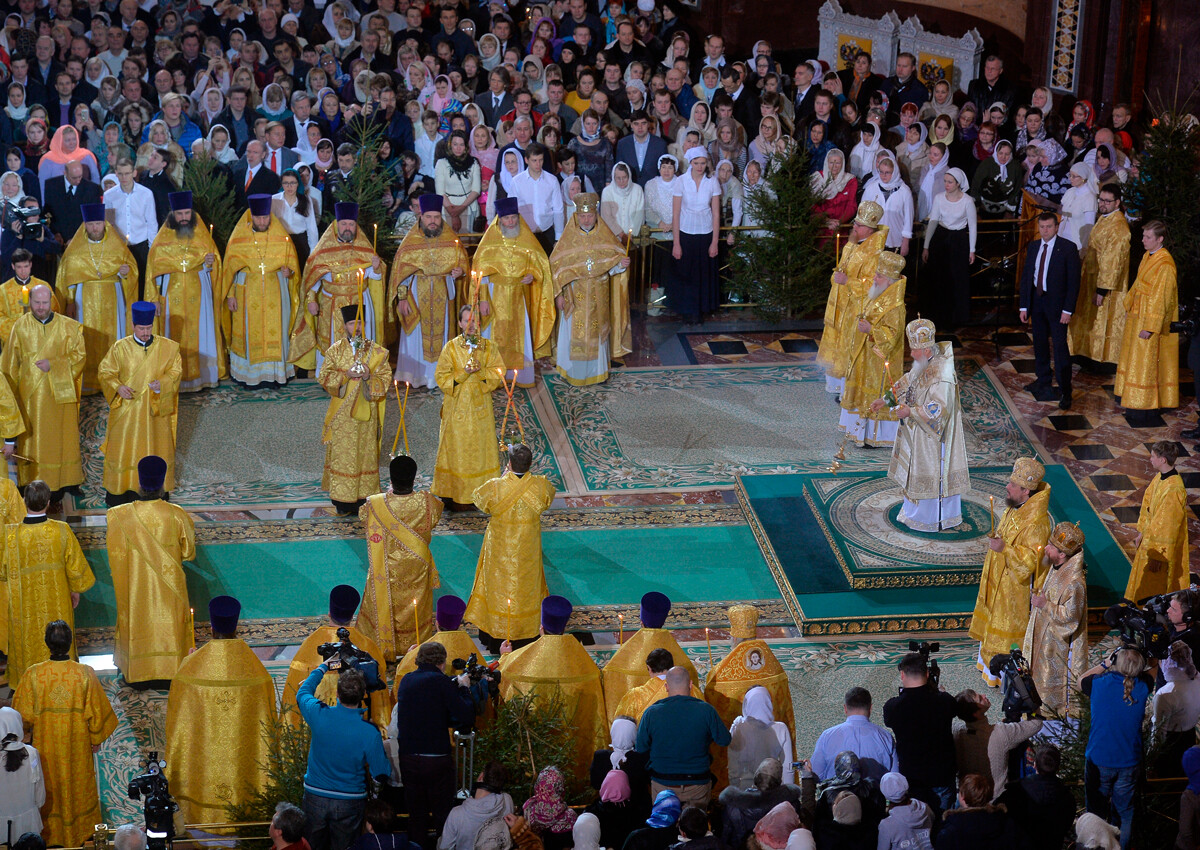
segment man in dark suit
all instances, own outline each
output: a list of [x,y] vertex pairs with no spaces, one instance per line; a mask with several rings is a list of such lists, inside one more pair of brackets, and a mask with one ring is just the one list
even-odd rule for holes
[[1038,401],[1052,401],[1050,350],[1052,344],[1054,374],[1061,392],[1059,407],[1066,411],[1072,404],[1071,376],[1072,370],[1067,338],[1068,325],[1075,307],[1080,283],[1081,265],[1077,250],[1071,241],[1057,239],[1058,219],[1054,213],[1046,212],[1038,216],[1039,240],[1029,246],[1020,289],[1020,320],[1032,324],[1037,379],[1026,387]]
[[489,75],[488,90],[476,95],[475,102],[483,117],[484,122],[492,129],[496,129],[502,116],[515,108],[515,103],[507,90],[508,78],[507,72],[501,68],[494,68]]
[[745,128],[749,138],[753,138],[757,133],[761,116],[757,96],[745,83],[741,63],[735,63],[722,72],[722,81],[726,92],[733,101],[733,117]]
[[299,163],[299,155],[293,150],[286,146],[286,126],[281,122],[272,121],[267,126],[266,135],[267,147],[264,153],[264,161],[269,169],[279,175],[289,168],[293,168]]
[[1017,95],[1016,89],[1004,74],[1004,61],[998,56],[989,54],[984,63],[983,74],[968,85],[968,100],[975,104],[981,113],[985,113],[993,103],[1000,102],[1005,104],[1008,114],[1013,113]]
[[67,124],[71,124],[73,120],[73,111],[76,105],[85,102],[74,94],[75,80],[65,68],[58,72],[53,82],[54,87],[44,103],[50,122],[50,127],[56,129]]
[[150,189],[154,196],[156,218],[160,226],[170,212],[169,195],[178,189],[168,174],[172,166],[173,154],[167,149],[153,148],[149,155],[147,167],[139,179],[138,182]]
[[658,175],[658,159],[667,153],[667,144],[660,136],[651,133],[649,117],[644,110],[637,110],[632,115],[631,120],[632,134],[623,137],[617,142],[615,160],[625,163],[630,169],[633,180],[644,188],[650,179]]
[[797,127],[805,122],[813,114],[815,98],[822,87],[814,82],[814,69],[806,61],[796,66],[793,78],[796,87],[794,97],[795,116],[794,123]]
[[103,203],[102,192],[97,184],[84,179],[85,170],[82,161],[76,160],[64,164],[64,174],[50,179],[46,182],[44,208],[49,214],[51,232],[65,244],[75,235],[82,223],[80,204]]
[[247,196],[257,194],[273,194],[281,190],[281,182],[279,177],[263,164],[265,145],[257,140],[252,140],[246,144],[245,156],[235,165],[233,172],[235,198],[239,211],[248,208]]

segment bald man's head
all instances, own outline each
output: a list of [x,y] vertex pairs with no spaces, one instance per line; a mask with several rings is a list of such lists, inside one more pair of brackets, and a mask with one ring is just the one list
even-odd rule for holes
[[676,666],[671,668],[667,671],[665,681],[668,696],[686,695],[690,695],[691,683],[690,674],[686,668],[680,666]]
[[64,169],[66,181],[71,185],[76,186],[81,182],[84,172],[84,168],[82,160],[71,160],[65,164]]

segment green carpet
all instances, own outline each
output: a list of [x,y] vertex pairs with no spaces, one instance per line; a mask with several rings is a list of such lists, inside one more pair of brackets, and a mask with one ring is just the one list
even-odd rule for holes
[[[837,426],[839,408],[824,387],[824,372],[813,364],[634,369],[616,370],[606,384],[576,388],[555,374],[543,377],[548,397],[566,433],[567,446],[589,492],[731,485],[738,474],[816,472],[829,464],[841,441]],[[1004,395],[975,361],[966,358],[958,363],[968,453],[971,466],[1006,465],[1034,450],[1007,406]],[[876,450],[849,449],[845,469],[886,469],[888,452]]]

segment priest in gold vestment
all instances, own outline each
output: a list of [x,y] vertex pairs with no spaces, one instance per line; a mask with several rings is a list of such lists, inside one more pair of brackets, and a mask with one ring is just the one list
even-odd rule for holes
[[629,258],[626,249],[599,216],[599,198],[594,192],[576,195],[577,210],[566,226],[550,257],[556,293],[555,303],[560,315],[555,358],[557,371],[573,386],[585,386],[608,380],[611,362],[621,360],[633,350],[629,308]]
[[418,467],[410,456],[399,455],[389,462],[390,486],[388,492],[370,495],[358,512],[367,536],[368,572],[357,624],[364,634],[376,641],[386,659],[392,663],[413,646],[428,640],[433,591],[441,583],[429,546],[434,528],[440,520],[444,507],[442,501],[427,491],[413,491]]
[[93,668],[72,660],[73,630],[60,618],[37,629],[39,639],[45,646],[45,660],[29,667],[13,695],[13,705],[31,731],[31,742],[41,759],[47,800],[42,808],[43,824],[42,837],[47,845],[77,846],[93,835],[95,825],[103,821],[92,752],[111,736],[119,722]]
[[480,639],[485,646],[494,645],[499,637],[514,642],[537,636],[542,600],[548,595],[542,561],[541,516],[554,500],[555,488],[546,477],[531,473],[532,453],[527,445],[517,444],[510,449],[508,467],[502,476],[486,481],[473,494],[474,505],[489,517],[465,617],[480,628]]
[[[677,664],[688,669],[694,683],[700,681],[697,672],[670,630],[663,628],[672,603],[667,595],[651,590],[640,599],[639,619],[641,628],[624,641],[605,665],[602,670],[608,717],[615,718],[625,712],[618,712],[617,708],[627,694],[637,688],[654,683],[647,681],[647,657],[654,649],[665,649],[671,654],[673,662],[658,672],[665,673],[666,669]],[[636,715],[628,714],[636,720],[649,702],[645,702]],[[665,698],[665,684],[661,692]],[[662,681],[652,676],[655,681]]]
[[400,328],[395,380],[417,387],[434,387],[437,383],[436,372],[441,352],[451,338],[458,313],[455,307],[456,295],[470,269],[470,261],[456,234],[443,219],[441,195],[426,194],[419,197],[420,220],[411,228],[398,248],[392,265],[386,304],[395,306]]
[[[43,631],[49,621],[62,620],[74,630],[74,609],[78,604],[80,595],[94,585],[95,579],[75,535],[65,522],[48,519],[45,514],[50,501],[50,491],[45,482],[33,481],[26,487],[24,499],[27,513],[23,520],[5,527],[3,553],[0,559],[0,581],[7,582],[9,635],[7,674],[10,686],[16,689],[26,668],[49,658]],[[69,649],[72,659],[76,658],[73,644]]]
[[1040,591],[1048,569],[1042,564],[1042,550],[1051,532],[1051,519],[1048,512],[1051,487],[1043,481],[1044,466],[1034,458],[1020,458],[1015,463],[1007,485],[1006,508],[988,540],[989,549],[986,554],[975,606],[969,629],[969,636],[981,644],[976,664],[988,686],[999,687],[1000,679],[990,674],[989,663],[995,655],[1008,652],[1013,644],[1020,645],[1029,623],[1031,590]]
[[533,693],[540,699],[549,699],[556,691],[561,693],[567,727],[571,729],[574,748],[572,764],[560,766],[564,772],[572,771],[577,779],[586,780],[595,751],[606,746],[608,726],[600,671],[591,656],[578,640],[564,633],[572,611],[571,602],[560,596],[548,596],[540,603],[541,637],[527,645],[503,655],[498,666],[501,673],[500,696],[506,700],[518,693]]
[[1189,584],[1188,506],[1187,491],[1174,465],[1183,451],[1179,443],[1163,439],[1152,446],[1149,462],[1157,474],[1152,478],[1144,494],[1137,523],[1136,550],[1124,597],[1137,603],[1151,596],[1170,593],[1187,588]]
[[379,491],[379,461],[384,411],[391,380],[387,349],[363,337],[360,305],[344,305],[339,309],[345,335],[332,344],[325,352],[317,378],[319,383],[331,395],[324,422],[322,441],[326,448],[322,485],[340,515],[356,513],[367,498]]
[[138,484],[138,464],[142,458],[152,455],[163,458],[168,465],[163,489],[169,492],[175,487],[174,471],[179,382],[181,375],[180,345],[172,339],[153,335],[156,307],[153,302],[135,302],[132,307],[132,334],[117,341],[101,361],[97,377],[109,408],[106,436],[102,449],[105,455],[103,480],[108,507],[134,500]]
[[1071,354],[1104,363],[1117,363],[1120,355],[1126,317],[1123,299],[1129,284],[1130,228],[1120,201],[1120,189],[1114,185],[1100,188],[1097,202],[1099,216],[1092,230],[1083,259],[1080,287],[1076,308],[1067,330]]
[[106,223],[104,203],[81,205],[84,224],[67,245],[58,265],[56,287],[67,303],[69,313],[82,324],[87,354],[83,375],[83,394],[90,394],[100,391],[96,372],[100,361],[116,341],[127,336],[130,305],[137,299],[139,288],[138,265],[116,227]]
[[843,390],[855,327],[867,293],[873,283],[879,256],[885,248],[889,227],[879,225],[884,213],[882,207],[873,201],[864,201],[859,206],[850,237],[831,276],[831,287],[824,316],[824,326],[816,360],[825,370],[827,392],[839,393]]
[[167,700],[165,761],[171,792],[180,806],[182,819],[188,823],[211,823],[228,821],[227,806],[245,804],[253,792],[262,790],[266,777],[264,768],[270,747],[262,732],[263,724],[276,722],[275,690],[272,678],[250,647],[235,635],[241,605],[231,596],[216,596],[208,603],[213,639],[185,658],[172,682]]
[[1175,262],[1163,246],[1167,228],[1161,221],[1151,221],[1143,225],[1142,240],[1146,253],[1140,262],[1136,279],[1124,298],[1126,317],[1120,356],[1113,391],[1126,413],[1129,423],[1135,427],[1150,425],[1157,410],[1179,407],[1179,334],[1170,332],[1170,324],[1178,319],[1178,297]]
[[[26,513],[25,504],[18,488],[11,478],[3,477],[0,481],[0,525],[7,525],[21,522]],[[9,637],[8,606],[8,596],[7,583],[0,580],[0,652],[7,654]],[[0,379],[0,396],[7,386],[7,382]],[[6,421],[3,415],[4,407],[0,404],[0,422]]]
[[1075,523],[1060,522],[1055,526],[1045,547],[1044,557],[1050,566],[1041,589],[1031,596],[1032,611],[1022,647],[1044,707],[1055,714],[1064,716],[1077,710],[1070,697],[1072,690],[1078,690],[1080,681],[1088,666],[1086,571],[1083,556],[1084,535]]
[[469,505],[477,488],[500,473],[499,450],[492,394],[502,383],[503,364],[497,344],[479,336],[477,319],[470,307],[465,305],[457,311],[462,332],[443,347],[437,362],[436,382],[444,394],[441,413],[438,448],[431,493],[459,505]]
[[106,545],[116,599],[117,617],[114,659],[126,682],[171,680],[194,646],[194,627],[183,564],[196,556],[194,520],[184,509],[163,499],[169,466],[163,457],[149,455],[137,462],[139,500],[111,508],[107,514]]
[[30,460],[17,460],[18,482],[22,487],[34,480],[44,480],[52,492],[52,501],[61,502],[63,490],[83,483],[78,423],[82,372],[86,355],[83,330],[78,322],[53,312],[51,289],[40,284],[30,291],[30,312],[18,319],[0,354],[0,370],[15,393],[21,417],[29,427],[17,436],[15,453]]
[[[49,282],[33,276],[32,272],[33,262],[32,254],[24,248],[14,250],[11,259],[14,276],[0,285],[0,349],[7,343],[17,318],[29,311],[29,293],[34,287],[41,285],[52,288]],[[55,313],[62,313],[62,308],[57,294],[52,292],[52,308]]]
[[840,427],[860,446],[892,446],[900,424],[890,409],[873,409],[870,404],[880,396],[890,383],[889,376],[900,372],[904,354],[905,294],[904,258],[892,251],[878,254],[877,270],[864,298],[857,322],[850,327],[851,336],[848,348],[848,364],[841,399]]
[[[341,642],[336,634],[340,628],[348,629],[350,642],[362,650],[368,652],[377,665],[379,676],[383,679],[387,674],[386,658],[375,641],[351,624],[360,600],[359,591],[348,585],[337,585],[329,592],[329,624],[320,626],[304,640],[291,661],[281,700],[281,710],[292,726],[300,727],[302,720],[297,703],[297,692],[307,677],[325,660],[317,651],[322,644]],[[366,694],[371,708],[366,717],[381,730],[386,729],[392,709],[391,693],[385,688]],[[316,690],[315,696],[327,705],[337,705],[337,684],[339,673],[328,670]]]
[[[666,681],[668,672],[674,667],[678,666],[688,674],[690,684],[690,695],[697,699],[704,700],[703,692],[697,686],[696,672],[684,654],[678,655],[662,647],[651,650],[646,657],[646,662],[643,668],[643,676],[649,676],[644,682],[633,687],[624,693],[615,704],[609,702],[608,714],[611,718],[627,717],[638,723],[646,709],[669,696]],[[605,682],[606,703],[608,696],[608,681],[606,677]],[[683,663],[677,665],[676,659]]]
[[382,346],[386,345],[388,314],[383,307],[385,282],[381,279],[382,264],[371,243],[358,227],[358,203],[336,202],[335,221],[328,226],[309,256],[304,267],[301,289],[305,304],[304,323],[292,337],[290,361],[301,368],[319,370],[325,353],[334,342],[345,337],[342,313],[344,306],[361,307],[363,325],[361,329],[364,338]]
[[147,259],[146,299],[157,301],[159,311],[155,331],[179,344],[182,360],[180,392],[192,392],[216,386],[220,379],[228,376],[224,343],[220,329],[218,288],[222,279],[221,257],[210,231],[201,217],[192,208],[192,191],[169,193],[171,212],[153,240]]
[[477,308],[483,337],[491,340],[499,347],[505,371],[515,371],[518,384],[523,387],[533,387],[535,358],[550,355],[550,338],[554,323],[554,293],[550,264],[543,248],[518,213],[516,196],[497,200],[497,216],[486,230],[472,259],[472,271],[467,303]]
[[437,631],[429,638],[420,644],[412,646],[401,660],[396,669],[394,686],[398,687],[400,680],[409,673],[417,669],[417,652],[421,645],[432,642],[440,643],[446,650],[448,662],[452,662],[456,659],[468,660],[472,652],[478,655],[479,651],[473,639],[461,626],[466,608],[466,602],[459,597],[452,595],[445,595],[438,598],[435,607],[435,620]]
[[220,291],[226,305],[222,315],[222,325],[229,356],[229,374],[236,381],[251,387],[266,382],[283,384],[295,374],[290,361],[290,339],[303,318],[300,294],[300,270],[295,248],[281,222],[271,214],[271,195],[255,195],[248,198],[249,208],[235,227],[227,244],[223,263]]

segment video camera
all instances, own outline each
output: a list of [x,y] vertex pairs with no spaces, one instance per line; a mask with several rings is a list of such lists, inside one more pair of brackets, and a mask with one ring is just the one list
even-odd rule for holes
[[938,662],[930,658],[931,655],[940,651],[940,642],[935,642],[909,640],[909,652],[919,653],[927,663],[929,674],[929,680],[935,689],[940,686],[940,668]]
[[11,218],[20,222],[20,229],[19,236],[22,240],[29,239],[37,240],[42,238],[49,223],[48,218],[42,214],[42,209],[38,206],[26,208],[19,202],[9,202]]
[[1192,299],[1191,303],[1180,311],[1180,320],[1170,322],[1170,333],[1177,333],[1188,338],[1195,337],[1200,329],[1200,295]]
[[150,751],[145,773],[130,780],[127,791],[129,799],[134,800],[144,799],[143,810],[148,850],[164,850],[170,846],[175,835],[173,816],[180,808],[169,793],[168,781],[163,772],[167,762],[160,761],[156,751]]
[[340,672],[344,669],[354,669],[363,674],[368,694],[376,691],[383,690],[386,686],[379,674],[378,664],[369,653],[356,647],[350,640],[350,631],[345,627],[339,627],[336,634],[340,642],[331,642],[318,645],[317,651],[331,672]]
[[453,659],[451,666],[456,676],[466,674],[470,682],[469,691],[478,708],[492,699],[498,698],[501,678],[501,672],[478,662],[477,653],[471,653],[468,659],[464,660],[460,658]]
[[1001,676],[1003,681],[1003,696],[1002,709],[1005,722],[1018,722],[1023,716],[1034,717],[1041,706],[1042,702],[1031,673],[1028,661],[1017,647],[1013,646],[1008,654],[996,654],[989,662],[989,670],[992,676]]
[[1165,659],[1168,655],[1171,642],[1171,625],[1167,617],[1167,611],[1170,605],[1170,596],[1159,595],[1149,598],[1141,607],[1127,599],[1107,609],[1102,616],[1109,627],[1117,629],[1123,646],[1135,649],[1148,659]]

